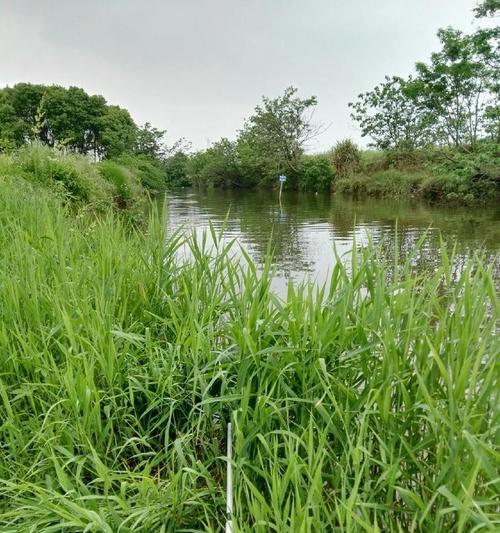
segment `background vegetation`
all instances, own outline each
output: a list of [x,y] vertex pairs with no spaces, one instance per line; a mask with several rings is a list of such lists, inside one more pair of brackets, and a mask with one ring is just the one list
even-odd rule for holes
[[[494,201],[500,199],[500,79],[499,27],[495,26],[465,34],[452,28],[439,29],[440,50],[432,54],[429,63],[417,62],[415,74],[406,79],[396,76],[390,77],[370,91],[361,94],[351,103],[352,117],[378,154],[363,153],[349,139],[338,142],[329,153],[315,156],[305,154],[309,142],[320,129],[311,123],[313,109],[317,102],[315,97],[301,99],[293,87],[286,89],[283,95],[273,99],[265,98],[245,124],[234,142],[224,139],[191,157],[186,166],[187,180],[195,185],[222,187],[276,187],[278,174],[287,174],[287,188],[317,191],[333,189],[358,194],[419,196],[430,200],[468,203]],[[477,17],[498,13],[498,2],[485,2],[476,11]]]
[[[79,154],[92,161],[112,160],[122,167],[126,167],[131,175],[138,176],[143,188],[157,191],[164,190],[166,186],[184,184],[183,178],[179,174],[179,163],[185,155],[183,151],[189,147],[182,139],[167,147],[165,141],[165,131],[156,129],[149,123],[137,126],[127,110],[114,105],[109,105],[102,96],[87,94],[83,89],[76,87],[49,86],[26,83],[19,83],[11,87],[0,88],[0,153],[14,153],[25,146],[38,145],[56,149],[60,152]],[[110,165],[103,165],[102,169],[110,169]]]
[[[126,169],[129,175],[137,176],[144,188],[156,191],[169,187],[191,186],[235,188],[276,187],[279,174],[287,175],[286,188],[310,191],[337,190],[345,193],[384,196],[415,196],[430,200],[466,203],[499,201],[500,197],[500,27],[475,29],[470,35],[448,27],[438,31],[440,49],[432,54],[429,61],[416,63],[415,73],[410,77],[389,76],[372,90],[361,94],[350,104],[352,117],[376,153],[361,151],[350,139],[340,140],[328,153],[316,155],[306,154],[311,141],[322,129],[311,121],[317,97],[300,97],[296,88],[288,86],[282,95],[274,98],[264,97],[253,113],[244,123],[235,140],[221,139],[206,149],[191,154],[189,143],[181,139],[169,146],[165,142],[165,131],[156,129],[149,123],[137,127],[127,110],[107,103],[102,96],[87,94],[83,89],[22,83],[0,90],[0,152],[10,153],[26,145],[36,143],[88,156],[95,161],[112,160],[116,166],[105,164],[101,167],[109,179],[118,180],[117,165]],[[474,12],[478,18],[499,13],[498,1],[482,2]]]

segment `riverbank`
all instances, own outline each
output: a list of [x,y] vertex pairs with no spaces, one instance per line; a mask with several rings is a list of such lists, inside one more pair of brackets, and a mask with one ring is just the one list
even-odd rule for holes
[[[360,150],[349,140],[340,143],[328,153],[316,155],[302,155],[295,171],[288,171],[284,190],[294,190],[316,192],[333,190],[356,197],[369,196],[381,198],[420,199],[430,202],[457,205],[496,204],[500,199],[500,149],[497,143],[483,143],[473,151],[445,148],[432,148],[409,151],[378,151]],[[224,188],[269,189],[278,187],[276,177],[264,174],[244,179],[233,155],[211,148],[204,152],[195,154],[186,163],[185,170],[186,178],[184,183],[205,188],[209,187]]]
[[76,209],[83,209],[96,212],[104,212],[110,209],[117,209],[128,217],[139,222],[143,215],[148,194],[155,194],[165,188],[164,177],[159,169],[155,167],[153,162],[139,156],[127,155],[119,158],[95,162],[90,157],[67,150],[51,148],[34,142],[8,154],[0,154],[0,179],[9,180],[13,183],[18,183],[22,190],[26,183],[46,190],[65,203],[71,205]]
[[[270,291],[271,271],[239,266],[215,233],[216,255],[200,240],[180,236],[166,237],[162,218],[153,214],[145,230],[131,229],[128,220],[106,207],[98,217],[82,203],[72,203],[54,187],[14,176],[0,179],[0,526],[13,532],[56,530],[64,524],[65,531],[219,531],[225,522],[225,422],[234,421],[234,522],[238,530],[266,531],[332,530],[435,531],[494,530],[497,521],[495,451],[498,340],[495,336],[496,298],[490,267],[474,257],[452,274],[451,259],[443,249],[439,269],[417,276],[410,262],[386,257],[370,245],[353,254],[350,270],[339,263],[333,269],[329,291],[308,284],[290,288],[283,302]],[[179,263],[177,251],[186,242],[193,260]]]
[[496,203],[500,198],[500,147],[493,143],[484,145],[471,152],[448,149],[431,149],[408,152],[397,152],[367,151],[361,152],[358,162],[352,166],[348,175],[339,177],[333,184],[334,189],[343,193],[359,196],[410,198],[419,198],[432,202],[455,204],[466,204]]

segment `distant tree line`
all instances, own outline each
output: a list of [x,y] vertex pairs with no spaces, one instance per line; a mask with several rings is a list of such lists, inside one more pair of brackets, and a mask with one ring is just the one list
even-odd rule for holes
[[[318,191],[334,188],[341,179],[345,190],[354,188],[346,182],[350,176],[359,175],[364,189],[375,172],[418,170],[422,174],[409,189],[412,193],[428,189],[431,197],[486,198],[500,191],[499,151],[500,141],[500,27],[478,29],[469,35],[449,27],[438,31],[441,48],[430,56],[430,61],[417,63],[415,73],[407,78],[392,76],[350,103],[351,116],[382,157],[373,158],[348,139],[340,141],[326,154],[306,155],[307,148],[321,129],[312,120],[317,100],[315,96],[301,97],[295,87],[287,87],[282,95],[273,98],[263,97],[232,141],[224,137],[204,150],[190,153],[188,144],[182,139],[170,146],[165,143],[165,131],[156,129],[149,123],[137,126],[127,110],[107,103],[102,96],[87,94],[83,89],[20,83],[0,90],[0,151],[14,150],[25,144],[39,143],[52,147],[63,147],[98,160],[113,159],[118,164],[134,169],[144,186],[155,189],[165,186],[202,186],[246,188],[275,186],[279,174],[287,175],[286,188]],[[500,0],[484,0],[474,11],[476,17],[494,16],[500,12]],[[392,173],[379,180],[384,189],[397,176]]]
[[[112,159],[138,172],[144,185],[149,188],[163,188],[172,180],[185,183],[183,171],[187,157],[184,152],[188,144],[182,138],[169,147],[165,141],[166,131],[155,128],[148,121],[140,127],[135,123],[128,110],[118,106],[108,104],[102,95],[89,95],[83,88],[25,83],[19,83],[13,86],[0,89],[0,152],[14,151],[24,145],[37,143],[55,148],[64,148],[76,153],[89,156],[98,161]],[[182,168],[182,176],[178,175]]]
[[48,86],[28,83],[19,83],[11,87],[0,88],[0,150],[7,150],[19,147],[30,142],[38,141],[51,147],[66,147],[77,153],[92,155],[99,159],[116,157],[125,153],[134,153],[146,155],[159,160],[164,154],[163,137],[165,132],[154,128],[148,123],[141,127],[137,126],[127,110],[118,106],[108,104],[103,96],[89,94],[77,87]]
[[[389,76],[372,90],[361,94],[350,105],[352,117],[377,153],[362,152],[350,139],[341,140],[326,154],[306,155],[307,145],[320,130],[312,124],[312,112],[317,103],[315,96],[300,98],[295,87],[290,87],[278,98],[264,97],[237,135],[234,141],[224,138],[186,159],[186,181],[194,185],[224,187],[276,186],[278,174],[287,174],[286,188],[312,190],[336,188],[351,191],[393,191],[398,180],[407,194],[424,196],[431,199],[452,199],[465,201],[494,199],[500,192],[500,51],[499,47],[500,27],[481,28],[468,35],[451,27],[439,30],[440,49],[431,55],[429,62],[417,62],[414,75],[407,77]],[[474,11],[476,17],[495,16],[500,10],[500,0],[485,0]]]
[[[274,98],[263,97],[261,104],[255,107],[254,113],[246,120],[235,141],[224,138],[214,143],[207,149],[194,154],[190,159],[187,166],[187,175],[193,184],[223,187],[241,187],[268,186],[274,183],[278,175],[286,174],[288,178],[287,185],[293,188],[307,182],[313,183],[317,189],[320,180],[327,189],[330,185],[332,172],[327,158],[320,159],[303,157],[306,147],[318,132],[318,127],[311,122],[312,112],[317,103],[316,97],[300,98],[296,88],[288,87],[281,96]],[[304,175],[304,180],[298,179]]]

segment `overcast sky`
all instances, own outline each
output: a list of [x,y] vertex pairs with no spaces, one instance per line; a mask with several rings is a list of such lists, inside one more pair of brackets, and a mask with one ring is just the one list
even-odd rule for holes
[[411,72],[416,60],[426,60],[437,47],[436,30],[448,24],[469,32],[477,25],[471,12],[478,0],[0,0],[0,85],[24,81],[82,87],[92,94],[102,94],[109,102],[127,108],[138,123],[149,121],[158,128],[167,130],[170,141],[182,136],[192,141],[200,149],[223,136],[232,138],[263,95],[276,96],[288,85],[297,86],[303,96],[317,95],[319,102],[315,115],[317,121],[329,126],[310,150],[324,150],[340,138],[351,137],[359,141],[359,133],[349,117],[348,103],[360,92],[370,89],[387,75],[405,75]]

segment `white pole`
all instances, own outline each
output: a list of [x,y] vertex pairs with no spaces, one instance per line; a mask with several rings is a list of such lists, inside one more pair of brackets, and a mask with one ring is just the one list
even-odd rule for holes
[[233,516],[233,491],[232,468],[232,439],[231,424],[229,421],[227,428],[227,493],[226,512],[227,516],[226,521],[226,533],[233,533],[232,514]]

